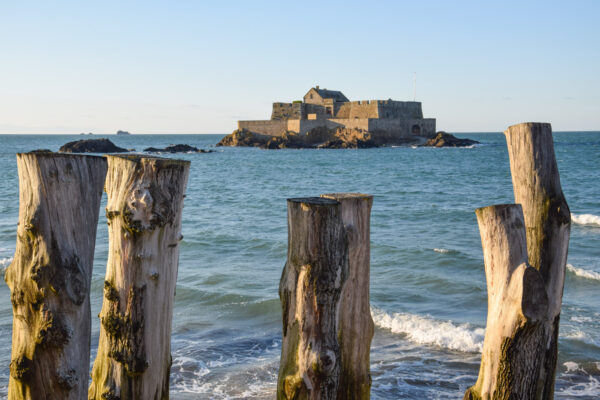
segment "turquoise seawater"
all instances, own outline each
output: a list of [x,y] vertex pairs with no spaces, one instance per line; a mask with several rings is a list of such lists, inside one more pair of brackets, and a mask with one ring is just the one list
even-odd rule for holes
[[[281,340],[281,322],[278,286],[287,251],[286,198],[312,196],[330,192],[362,192],[374,195],[371,231],[371,305],[376,328],[371,351],[372,399],[419,398],[458,399],[477,377],[486,318],[487,302],[482,252],[474,210],[479,207],[514,201],[505,138],[499,134],[457,134],[483,142],[474,148],[442,149],[404,147],[354,150],[290,150],[268,151],[252,148],[217,148],[215,153],[177,155],[192,162],[183,215],[183,236],[173,324],[171,390],[172,399],[274,399]],[[556,399],[600,398],[600,161],[600,132],[555,132],[555,148],[564,191],[573,216],[560,334]],[[0,135],[0,266],[4,272],[13,257],[18,210],[18,183],[15,153],[41,148],[56,150],[63,144],[83,137],[74,135]],[[93,320],[92,363],[98,339],[99,325],[96,315],[100,312],[108,245],[104,197],[98,229],[91,298]],[[138,149],[182,143],[210,149],[223,135],[134,135],[109,137],[118,146]],[[10,359],[12,312],[8,287],[0,282],[0,395],[6,397]]]

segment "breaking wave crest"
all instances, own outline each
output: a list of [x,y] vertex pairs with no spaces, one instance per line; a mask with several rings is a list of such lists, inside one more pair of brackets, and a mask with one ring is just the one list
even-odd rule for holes
[[13,260],[13,257],[7,257],[5,258],[0,258],[0,272],[4,272],[6,270]]
[[600,227],[600,216],[595,215],[591,214],[581,214],[577,215],[575,214],[571,214],[571,218],[573,223],[580,225],[592,226],[596,226]]
[[388,329],[392,332],[406,335],[408,339],[418,344],[429,345],[434,345],[453,350],[468,352],[482,352],[485,329],[481,328],[476,328],[469,324],[458,325],[450,321],[442,321],[427,317],[406,313],[395,313],[391,315],[382,310],[372,307],[371,312],[375,325],[381,328]]
[[600,281],[600,273],[593,271],[591,271],[576,267],[571,264],[567,264],[567,270],[573,273],[577,276],[588,279],[592,280],[596,280]]

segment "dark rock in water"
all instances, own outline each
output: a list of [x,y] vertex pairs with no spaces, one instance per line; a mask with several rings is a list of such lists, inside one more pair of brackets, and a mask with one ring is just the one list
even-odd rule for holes
[[[236,130],[232,133],[222,138],[220,142],[215,146],[230,146],[253,147],[257,147],[262,145],[266,145],[271,139],[275,139],[276,137],[258,134],[249,131],[244,129]],[[270,146],[275,146],[274,142]]]
[[282,137],[274,137],[270,139],[269,140],[269,141],[261,146],[261,148],[266,149],[280,149],[285,148],[285,142]]
[[116,134],[119,135],[130,135],[130,132],[121,130],[118,130]]
[[474,140],[468,139],[463,139],[455,137],[455,136],[442,131],[437,134],[435,138],[430,139],[422,146],[433,147],[466,147],[471,146],[475,144],[479,144],[480,142]]
[[161,148],[150,147],[143,150],[144,152],[148,152],[152,153],[154,152],[169,153],[187,153],[191,152],[206,153],[211,153],[215,151],[209,150],[199,149],[193,146],[188,145],[184,144],[178,144],[176,145],[171,145],[161,149]]
[[38,149],[30,151],[30,153],[38,154],[41,153],[52,153],[52,151],[48,149]]
[[119,147],[115,145],[108,139],[103,138],[101,139],[94,139],[80,140],[67,143],[59,149],[60,152],[77,153],[119,153],[128,152],[129,150]]

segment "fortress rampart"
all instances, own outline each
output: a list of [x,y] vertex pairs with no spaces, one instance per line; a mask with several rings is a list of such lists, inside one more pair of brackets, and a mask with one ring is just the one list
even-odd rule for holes
[[302,101],[296,101],[291,103],[279,102],[274,102],[270,120],[238,121],[238,129],[271,136],[281,136],[287,132],[304,134],[317,127],[357,129],[368,131],[376,135],[380,134],[389,135],[400,138],[410,138],[416,136],[429,138],[435,136],[436,125],[435,118],[423,118],[421,102],[406,102],[391,100],[375,100],[349,101],[341,92],[318,88],[318,86],[309,90]]

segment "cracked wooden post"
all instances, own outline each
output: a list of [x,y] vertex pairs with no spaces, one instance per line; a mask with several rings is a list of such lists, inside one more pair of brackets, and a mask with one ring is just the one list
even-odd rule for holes
[[340,381],[338,392],[338,399],[369,399],[371,383],[370,368],[370,346],[374,331],[374,324],[371,316],[369,299],[370,267],[370,214],[374,196],[358,193],[333,193],[320,196],[336,200],[341,203],[342,217],[348,240],[349,254],[349,269],[348,278],[343,286],[339,309],[340,327],[341,362]]
[[545,353],[544,340],[548,308],[548,300],[541,274],[527,263],[527,250],[525,226],[521,205],[512,204],[491,206],[476,210],[483,250],[488,294],[488,310],[486,330],[479,374],[476,384],[465,392],[464,399],[538,399],[537,384]]
[[106,172],[106,161],[101,157],[41,152],[17,154],[19,181],[19,218],[15,256],[4,277],[10,289],[14,315],[8,398],[12,400],[31,399],[85,399],[87,392],[90,349],[91,314],[89,293],[101,196]]
[[189,161],[137,156],[108,156],[108,170],[105,188],[108,196],[106,212],[109,226],[109,253],[104,288],[104,299],[100,315],[101,325],[98,352],[93,368],[89,399],[103,400],[110,399],[159,399],[168,398],[169,386],[172,309],[177,277],[183,201],[190,165]]
[[282,305],[283,333],[282,349],[277,388],[277,399],[336,399],[339,385],[340,366],[340,358],[338,306],[343,286],[348,274],[348,247],[342,219],[341,203],[331,199],[315,197],[311,198],[288,199],[288,253],[279,288],[279,293]]
[[551,400],[554,396],[554,385],[557,359],[559,326],[571,221],[570,211],[562,191],[554,150],[551,125],[546,123],[522,123],[508,128],[505,132],[510,162],[515,201],[523,207],[527,237],[528,258],[531,265],[540,272],[543,278],[549,302],[548,337],[543,341],[547,342],[545,357],[538,382],[539,399]]

